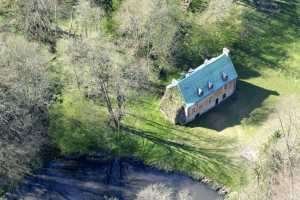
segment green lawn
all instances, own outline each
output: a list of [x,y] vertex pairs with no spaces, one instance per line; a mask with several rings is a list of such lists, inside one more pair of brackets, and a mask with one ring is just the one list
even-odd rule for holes
[[[147,164],[168,170],[181,172],[196,178],[208,177],[214,183],[226,186],[237,191],[242,185],[247,183],[249,165],[243,157],[244,150],[248,149],[258,152],[274,131],[272,127],[277,123],[276,111],[280,106],[294,103],[287,101],[292,95],[299,99],[300,93],[299,75],[300,47],[299,22],[297,18],[299,14],[299,0],[291,2],[281,0],[283,12],[274,15],[264,14],[246,6],[239,17],[241,26],[249,28],[247,40],[239,39],[237,43],[229,44],[232,51],[231,53],[239,75],[239,79],[236,93],[229,99],[214,109],[205,114],[195,121],[185,126],[176,126],[169,123],[163,116],[159,110],[159,104],[161,96],[161,91],[154,93],[145,93],[143,97],[128,102],[129,114],[124,118],[123,125],[125,135],[121,135],[121,143],[115,144],[115,149],[123,151],[122,155],[134,157],[142,160]],[[66,153],[71,152],[77,147],[76,140],[82,139],[80,146],[84,147],[91,142],[95,136],[103,139],[103,134],[109,132],[105,127],[104,123],[106,114],[103,109],[84,99],[81,94],[75,94],[65,93],[65,100],[61,106],[52,108],[52,115],[55,119],[51,129],[56,133],[56,141]],[[167,81],[156,83],[161,88],[166,87]],[[170,80],[181,72],[177,70],[173,75],[166,79]],[[78,98],[80,99],[79,103],[71,103]],[[80,112],[87,108],[87,112]],[[75,119],[77,125],[73,126]],[[75,136],[70,138],[69,134]]]
[[[173,125],[164,118],[159,109],[159,105],[163,90],[168,83],[182,72],[180,68],[172,67],[173,71],[168,74],[166,79],[155,82],[155,92],[146,92],[138,99],[127,101],[128,112],[123,121],[122,128],[124,134],[116,135],[108,126],[108,119],[106,110],[97,102],[87,99],[82,92],[73,88],[70,82],[72,71],[66,63],[68,56],[67,50],[69,38],[59,40],[53,65],[62,68],[55,75],[67,74],[64,81],[70,84],[63,89],[62,101],[51,106],[50,111],[51,126],[49,130],[54,142],[62,154],[83,154],[102,151],[107,151],[113,156],[129,156],[143,161],[147,164],[170,171],[177,171],[191,176],[196,179],[207,178],[214,184],[224,186],[237,191],[249,182],[249,167],[251,163],[244,158],[244,151],[252,151],[257,154],[274,132],[278,123],[277,111],[283,108],[288,107],[300,99],[300,0],[278,0],[281,10],[277,13],[264,13],[254,8],[246,1],[241,0],[236,4],[229,15],[229,19],[219,26],[214,24],[208,24],[207,35],[198,34],[197,23],[197,14],[190,13],[181,17],[186,18],[180,26],[185,28],[187,41],[179,44],[185,47],[177,51],[186,50],[183,58],[179,56],[177,65],[182,68],[197,64],[199,60],[203,59],[199,52],[210,55],[226,46],[231,49],[231,54],[239,75],[239,79],[236,93],[225,102],[186,126]],[[112,16],[107,16],[100,25],[105,33],[109,35],[113,43],[117,43],[115,39],[122,36],[115,33],[117,24]],[[11,31],[20,34],[9,16],[0,11],[0,29],[5,23]],[[64,30],[69,30],[71,23],[67,17],[57,24]],[[115,12],[121,1],[113,0]],[[206,25],[199,29],[205,33]],[[98,34],[96,30],[90,36]]]
[[286,100],[293,96],[300,97],[300,87],[298,78],[300,73],[299,62],[300,37],[299,32],[300,22],[295,20],[295,16],[299,16],[299,1],[292,2],[282,1],[282,7],[284,11],[274,16],[260,13],[250,8],[242,8],[246,9],[240,17],[245,26],[249,26],[251,36],[245,41],[240,41],[236,44],[232,44],[232,56],[240,77],[238,83],[236,92],[230,99],[186,126],[175,126],[166,121],[159,110],[159,102],[161,97],[156,95],[148,95],[139,102],[135,102],[131,112],[136,114],[127,117],[125,124],[135,130],[150,135],[156,144],[171,144],[172,152],[166,147],[163,152],[154,148],[145,155],[139,155],[146,163],[169,169],[178,170],[196,177],[206,176],[216,182],[237,190],[241,184],[246,183],[246,169],[242,155],[245,149],[259,152],[260,148],[267,142],[269,137],[278,123],[276,113],[280,106],[293,103]]
[[[132,103],[131,112],[132,114],[127,117],[123,124],[137,134],[142,133],[148,140],[145,145],[145,141],[141,140],[141,146],[147,150],[135,152],[136,156],[144,160],[148,164],[160,167],[169,170],[177,170],[188,174],[197,178],[205,176],[220,184],[223,184],[232,188],[238,188],[240,184],[245,183],[246,175],[244,165],[245,161],[242,157],[243,150],[254,145],[256,150],[265,143],[273,132],[268,127],[274,123],[277,123],[276,114],[277,105],[287,97],[294,94],[296,95],[300,94],[300,88],[298,82],[277,71],[267,69],[258,77],[252,78],[245,80],[239,80],[236,93],[229,99],[214,109],[205,114],[195,121],[185,126],[176,126],[169,123],[163,116],[159,110],[160,96],[148,96],[140,101]],[[161,148],[150,148],[153,143]],[[293,62],[291,59],[287,62]]]

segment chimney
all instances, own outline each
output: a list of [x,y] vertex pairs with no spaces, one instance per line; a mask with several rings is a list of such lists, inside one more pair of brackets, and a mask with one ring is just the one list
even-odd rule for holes
[[227,48],[223,48],[223,54],[227,56],[229,56],[230,50]]
[[188,74],[194,73],[192,72],[195,71],[191,68],[188,70]]

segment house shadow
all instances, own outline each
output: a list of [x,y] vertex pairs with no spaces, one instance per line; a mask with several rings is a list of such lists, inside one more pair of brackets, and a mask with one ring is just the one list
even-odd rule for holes
[[186,125],[189,127],[202,127],[218,131],[222,131],[227,128],[244,123],[254,125],[258,125],[268,118],[269,114],[274,110],[264,105],[264,101],[270,96],[277,96],[281,95],[278,92],[262,88],[244,81],[237,81],[237,89],[235,93],[229,98],[216,107],[207,112],[196,119],[192,122]]

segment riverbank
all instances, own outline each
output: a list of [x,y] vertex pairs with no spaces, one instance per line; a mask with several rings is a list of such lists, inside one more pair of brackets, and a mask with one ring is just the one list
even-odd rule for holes
[[49,163],[47,167],[40,170],[33,175],[26,178],[20,186],[12,193],[7,194],[7,200],[12,200],[21,198],[42,199],[105,199],[104,197],[116,197],[119,199],[134,199],[149,187],[156,185],[163,185],[174,199],[180,199],[180,195],[186,194],[192,199],[198,199],[202,197],[207,200],[223,199],[223,197],[203,183],[200,183],[190,178],[178,173],[165,172],[145,165],[141,162],[130,159],[125,159],[115,160],[108,163],[97,160],[83,157],[79,159],[70,158],[60,159]]
[[207,177],[202,177],[200,178],[196,176],[193,176],[193,174],[186,171],[181,171],[166,169],[158,165],[146,165],[144,161],[131,157],[125,157],[118,159],[116,159],[110,156],[99,153],[94,153],[96,154],[89,154],[88,156],[76,157],[69,157],[66,159],[71,160],[76,160],[81,162],[105,164],[106,163],[113,163],[117,161],[120,162],[130,163],[136,166],[139,166],[143,168],[150,168],[156,170],[158,170],[164,173],[166,173],[170,175],[177,175],[181,176],[190,177],[192,180],[203,184],[215,191],[221,196],[225,196],[230,193],[230,190],[224,186],[221,185],[211,180]]

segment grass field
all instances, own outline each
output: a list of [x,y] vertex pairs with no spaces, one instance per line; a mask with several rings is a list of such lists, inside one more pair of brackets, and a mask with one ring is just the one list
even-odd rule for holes
[[[174,158],[168,154],[166,149],[165,155],[160,151],[153,149],[141,157],[149,164],[163,167],[169,169],[175,169],[187,173],[196,177],[206,176],[221,184],[231,187],[238,187],[243,179],[245,174],[242,155],[246,150],[252,149],[256,151],[267,141],[269,136],[275,131],[273,124],[278,122],[275,116],[278,103],[290,96],[300,94],[300,88],[295,80],[291,80],[287,77],[279,73],[272,70],[266,70],[266,74],[259,77],[239,81],[237,91],[235,95],[214,109],[205,114],[195,121],[185,126],[175,126],[166,121],[159,110],[159,105],[160,97],[153,96],[143,99],[144,103],[135,103],[132,109],[132,113],[137,113],[127,117],[124,124],[136,131],[146,134],[152,140],[157,144],[162,144],[171,145],[175,152]],[[183,161],[178,162],[181,156]]]
[[299,79],[300,69],[299,65],[300,53],[300,41],[299,28],[300,21],[294,18],[298,15],[300,6],[298,1],[292,2],[285,1],[283,6],[285,11],[275,16],[270,16],[248,10],[244,16],[249,24],[255,24],[252,28],[256,34],[244,43],[234,44],[237,48],[232,50],[232,56],[240,77],[235,95],[217,107],[186,126],[175,126],[166,121],[159,110],[160,96],[151,95],[142,99],[144,103],[134,103],[131,113],[136,113],[126,119],[125,124],[138,131],[149,135],[157,143],[171,143],[176,156],[172,157],[166,152],[152,150],[146,155],[141,157],[149,164],[182,171],[195,177],[205,176],[220,184],[236,189],[247,182],[247,161],[244,157],[257,155],[270,136],[276,129],[279,122],[277,115],[278,110],[296,103],[299,99],[300,91]]
[[[131,156],[142,160],[147,164],[172,171],[178,171],[199,179],[206,177],[216,184],[222,185],[232,189],[237,190],[248,182],[248,173],[250,161],[246,159],[248,155],[257,155],[262,147],[274,132],[278,124],[277,111],[283,107],[291,105],[300,98],[300,69],[299,65],[300,59],[300,21],[299,17],[300,11],[299,1],[281,1],[282,12],[270,15],[260,12],[246,5],[238,5],[244,11],[239,16],[241,26],[248,29],[246,40],[241,39],[236,43],[228,44],[232,50],[231,54],[239,75],[239,79],[236,93],[228,100],[186,126],[176,126],[169,123],[163,116],[159,110],[159,104],[163,90],[158,89],[153,93],[148,92],[138,99],[128,103],[129,112],[122,123],[126,135],[121,136],[123,140],[119,147],[125,156]],[[55,126],[53,132],[57,133],[56,142],[63,151],[68,140],[69,148],[65,149],[65,153],[72,152],[79,146],[87,147],[85,144],[93,144],[93,138],[103,138],[104,117],[106,113],[100,108],[83,98],[80,94],[66,92],[63,104],[58,107],[54,107],[52,111]],[[163,89],[169,81],[162,81],[156,84]],[[81,144],[71,143],[80,139]],[[68,131],[74,136],[73,140],[69,136]],[[79,98],[78,103],[72,103]],[[178,74],[182,71],[178,71],[173,74]],[[173,75],[167,78],[172,80]],[[74,119],[77,125],[73,126]],[[57,115],[64,114],[62,118]]]
[[[219,14],[214,10],[206,11],[205,22],[199,19],[204,16],[202,12],[191,12],[187,14],[182,13],[175,18],[180,21],[177,25],[185,28],[179,31],[188,32],[180,36],[176,51],[180,52],[170,60],[177,62],[172,66],[167,66],[166,80],[156,80],[153,84],[154,91],[142,92],[139,98],[127,101],[127,114],[122,122],[123,134],[115,134],[108,125],[108,116],[104,107],[98,102],[86,98],[82,91],[78,91],[72,83],[73,70],[67,63],[70,56],[67,50],[71,38],[63,37],[58,40],[57,49],[50,67],[56,68],[52,74],[56,77],[54,81],[62,91],[58,95],[58,101],[50,107],[50,125],[49,132],[62,155],[75,155],[106,151],[112,156],[132,157],[143,161],[149,165],[170,171],[177,171],[198,179],[210,180],[212,185],[224,186],[234,191],[242,190],[251,180],[251,167],[272,134],[277,130],[279,125],[278,114],[284,110],[293,109],[297,114],[300,97],[300,0],[275,0],[280,8],[279,12],[263,12],[245,0],[240,0],[233,3],[223,11],[229,14],[220,17],[225,21],[217,23],[218,19],[210,19],[209,15]],[[225,45],[231,50],[231,55],[239,75],[236,93],[228,100],[191,123],[185,126],[174,125],[165,119],[159,109],[159,104],[166,85],[174,78],[178,77],[184,67],[196,67],[203,58],[204,54],[212,56],[213,52],[220,52]],[[113,17],[124,0],[113,0],[113,12],[94,24],[102,30],[90,30],[89,36],[101,34],[113,43],[117,44],[124,39],[124,34],[117,34],[118,21]],[[10,35],[25,35],[17,26],[14,11],[0,10],[0,32],[6,32]],[[82,24],[68,17],[71,7],[66,7],[66,16],[57,23],[60,28],[81,34],[79,28]],[[144,55],[133,55],[136,61],[145,59]],[[154,69],[162,67],[153,57]],[[85,17],[89,17],[92,12],[87,12]],[[84,79],[90,78],[84,73]],[[214,1],[218,7],[218,0]],[[80,37],[88,37],[84,34]],[[0,187],[0,197],[2,192]]]

